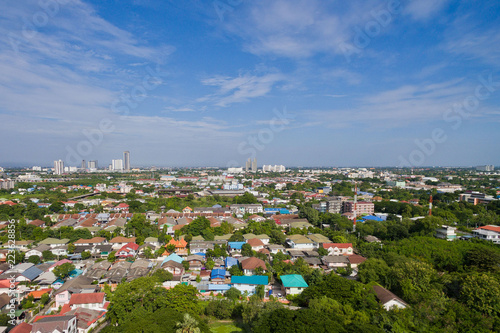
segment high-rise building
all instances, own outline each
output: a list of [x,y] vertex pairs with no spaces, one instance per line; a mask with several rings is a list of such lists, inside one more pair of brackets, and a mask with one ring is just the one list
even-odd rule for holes
[[96,160],[92,160],[94,161],[88,161],[88,169],[90,170],[94,170],[98,169],[98,161]]
[[112,160],[112,168],[110,168],[114,171],[118,171],[119,172],[123,171],[123,160],[121,159],[116,159]]
[[249,159],[247,160],[245,166],[245,170],[246,172],[250,171],[251,167],[251,158],[247,158]]
[[54,174],[58,175],[62,175],[64,172],[64,162],[61,160],[57,160],[59,161],[54,161]]
[[255,173],[257,172],[257,160],[255,157],[254,159],[251,166],[251,171]]
[[130,152],[128,151],[124,151],[124,160],[123,158],[124,164],[124,171],[130,171]]
[[494,171],[494,165],[486,165],[482,166],[477,166],[476,169],[478,171],[482,171],[489,172]]
[[81,169],[86,169],[86,161],[84,160],[82,160],[81,165]]

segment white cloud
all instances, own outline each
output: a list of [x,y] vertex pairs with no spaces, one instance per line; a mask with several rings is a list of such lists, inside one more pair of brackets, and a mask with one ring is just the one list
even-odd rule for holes
[[258,75],[244,74],[237,77],[217,76],[202,80],[202,84],[209,86],[213,86],[218,88],[217,93],[196,100],[199,102],[210,102],[217,106],[224,107],[236,103],[245,102],[252,98],[264,96],[270,92],[275,84],[285,79],[284,75],[277,73],[272,73],[259,76]]
[[404,8],[404,13],[409,15],[415,20],[426,20],[434,16],[446,6],[449,0],[414,0],[409,2]]

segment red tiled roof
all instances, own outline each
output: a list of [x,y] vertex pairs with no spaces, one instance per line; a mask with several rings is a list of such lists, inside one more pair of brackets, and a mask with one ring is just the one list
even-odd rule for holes
[[120,236],[116,237],[115,237],[108,242],[111,243],[126,243],[135,242],[136,238],[137,237],[132,237],[128,238]]
[[32,221],[28,224],[33,225],[38,226],[38,227],[45,224],[45,221],[44,221],[37,219]]
[[490,225],[486,225],[488,226],[482,226],[477,229],[481,229],[486,230],[497,232],[499,232],[500,234],[500,226]]
[[252,238],[252,239],[247,240],[247,243],[253,247],[259,246],[263,246],[264,244],[260,239],[256,238]]
[[32,325],[31,325],[24,322],[21,323],[13,328],[13,329],[8,332],[12,333],[31,333],[32,329]]
[[80,239],[74,242],[74,244],[85,244],[89,243],[90,244],[97,243],[101,243],[105,241],[107,239],[103,237],[94,237],[90,239]]
[[265,270],[267,269],[264,261],[255,257],[251,257],[247,259],[246,259],[241,262],[241,265],[243,269],[252,270],[257,269],[255,268],[260,267]]
[[73,294],[70,299],[69,305],[78,304],[103,303],[102,302],[104,301],[105,293],[101,292],[102,293],[89,293],[77,294]]
[[352,243],[324,243],[322,244],[323,248],[327,249],[329,248],[333,248],[338,247],[336,248],[343,249],[352,248]]

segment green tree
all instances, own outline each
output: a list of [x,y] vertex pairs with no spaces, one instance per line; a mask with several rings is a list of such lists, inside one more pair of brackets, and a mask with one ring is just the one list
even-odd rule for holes
[[53,260],[57,257],[49,250],[47,250],[42,252],[42,256],[45,261]]
[[40,257],[36,255],[33,255],[29,257],[27,261],[36,265],[40,263]]
[[469,307],[489,316],[498,316],[500,313],[500,283],[494,278],[488,274],[471,274],[465,277],[462,284],[460,298]]
[[242,256],[246,256],[249,257],[253,256],[253,251],[251,245],[247,243],[246,243],[242,245],[241,252]]
[[91,253],[88,251],[83,251],[81,254],[82,259],[85,260],[90,258],[91,257]]
[[152,277],[158,281],[158,282],[162,283],[166,281],[170,281],[173,280],[173,274],[163,269],[158,269],[153,273]]
[[235,300],[239,299],[241,296],[241,291],[234,287],[230,287],[232,288],[228,289],[224,295],[229,299],[234,301]]
[[177,328],[176,333],[198,333],[200,332],[200,328],[198,326],[198,322],[191,316],[187,313],[184,316],[183,321],[177,323]]
[[64,279],[69,276],[70,272],[74,270],[76,266],[70,263],[64,263],[54,268],[53,271],[54,275],[62,279]]

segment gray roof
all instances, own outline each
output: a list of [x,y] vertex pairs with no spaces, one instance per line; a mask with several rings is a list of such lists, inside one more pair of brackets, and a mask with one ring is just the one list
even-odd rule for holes
[[324,256],[322,259],[322,260],[324,264],[331,263],[349,263],[349,261],[347,257],[345,256]]
[[43,272],[43,271],[34,266],[32,266],[23,272],[22,275],[31,281],[32,281],[42,274]]

